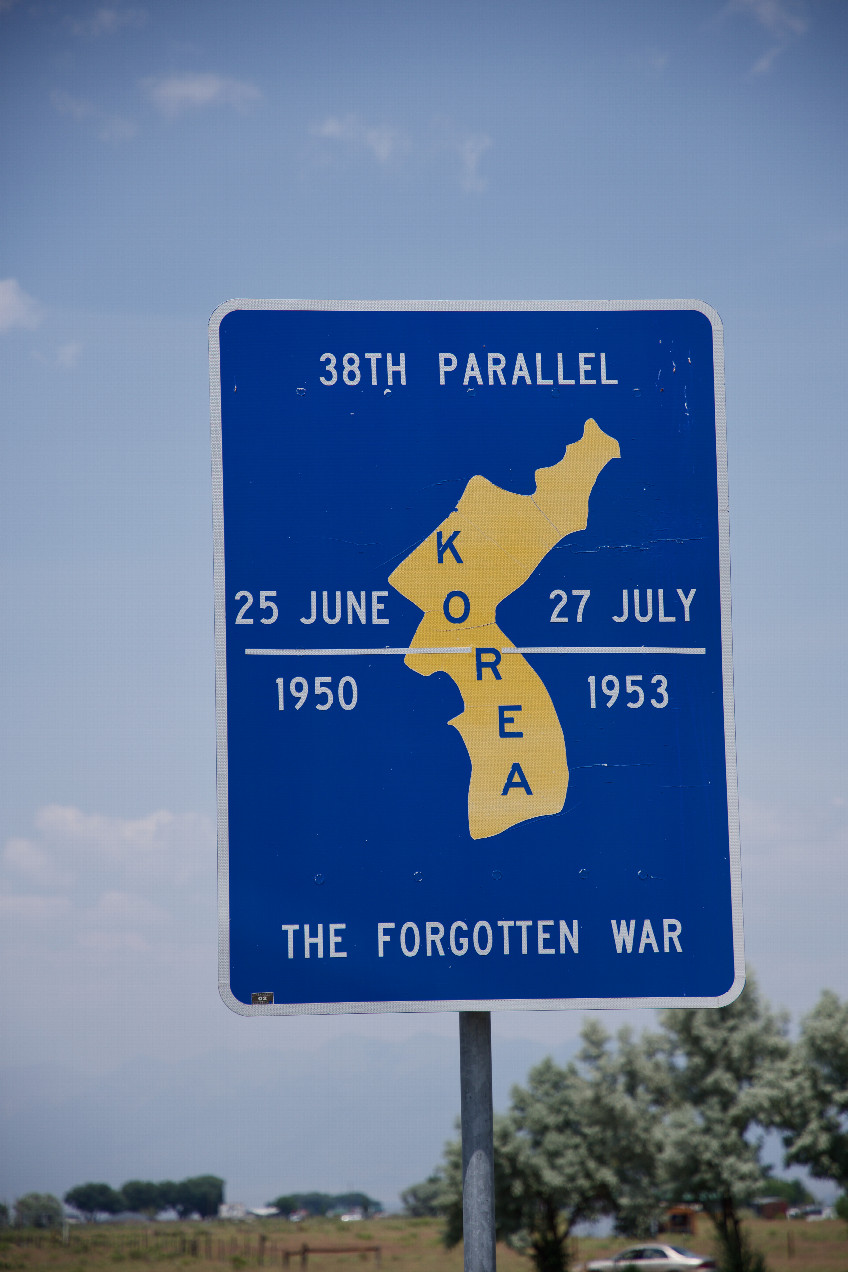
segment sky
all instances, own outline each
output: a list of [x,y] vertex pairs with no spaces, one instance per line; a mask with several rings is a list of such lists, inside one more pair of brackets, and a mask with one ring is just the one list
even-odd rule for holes
[[[241,1019],[224,1008],[216,989],[214,665],[207,319],[229,297],[505,299],[700,298],[721,314],[725,336],[736,711],[747,959],[768,999],[799,1020],[826,987],[848,995],[844,641],[846,249],[845,68],[848,10],[839,0],[489,1],[325,0],[111,4],[0,0],[0,170],[0,311],[3,694],[0,824],[1,1198],[32,1190],[60,1193],[85,1180],[223,1175],[229,1199],[260,1205],[283,1191],[363,1189],[388,1204],[435,1165],[459,1108],[457,1022],[453,1014]],[[543,1055],[571,1056],[582,1020],[577,1012],[508,1012],[493,1017],[496,1105]],[[652,1012],[629,1012],[637,1028],[654,1022]]]

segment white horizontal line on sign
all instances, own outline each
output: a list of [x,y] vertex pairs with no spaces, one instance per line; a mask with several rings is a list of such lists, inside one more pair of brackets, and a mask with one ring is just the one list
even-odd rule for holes
[[[472,652],[472,647],[442,647],[436,648],[383,647],[379,648],[249,648],[244,651],[248,655],[281,656],[327,655],[332,656],[355,655],[388,655],[467,654]],[[643,646],[617,647],[502,647],[500,652],[506,654],[588,654],[611,655],[615,654],[632,655],[640,654],[655,655],[675,654],[704,655],[707,649],[692,647],[649,647]]]
[[380,647],[382,648],[305,648],[283,649],[245,649],[247,655],[271,655],[290,656],[313,655],[406,655],[410,653],[421,654],[463,654],[472,652],[472,647],[420,649]]
[[651,655],[666,654],[679,654],[702,655],[706,653],[705,648],[687,647],[656,647],[636,646],[634,647],[503,647],[499,652],[509,654],[622,654],[626,655],[645,654]]

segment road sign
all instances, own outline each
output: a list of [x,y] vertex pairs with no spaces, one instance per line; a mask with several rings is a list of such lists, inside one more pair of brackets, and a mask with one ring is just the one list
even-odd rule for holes
[[721,325],[708,305],[686,301],[580,303],[233,301],[218,308],[211,321],[219,791],[220,983],[225,1002],[240,1014],[498,1009],[513,1007],[720,1005],[740,992],[743,973],[732,694],[727,503]]

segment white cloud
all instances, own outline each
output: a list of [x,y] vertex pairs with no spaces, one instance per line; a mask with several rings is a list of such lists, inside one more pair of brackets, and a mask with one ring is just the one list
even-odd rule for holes
[[67,887],[73,881],[73,875],[48,851],[41,845],[25,838],[15,837],[7,841],[2,854],[2,864],[20,878],[32,885],[43,887]]
[[95,108],[92,102],[74,96],[64,90],[56,89],[51,92],[50,99],[54,107],[60,113],[69,116],[77,121],[81,121],[92,117],[95,113]]
[[775,44],[769,49],[759,58],[755,61],[751,68],[751,73],[755,75],[764,74],[771,70],[774,63],[779,55],[783,50],[785,46],[782,44]]
[[[160,810],[138,819],[86,813],[72,806],[51,805],[38,811],[31,834],[9,838],[0,853],[0,941],[4,950],[0,965],[19,978],[22,967],[34,978],[48,974],[69,993],[78,977],[106,981],[121,973],[137,980],[147,976],[151,960],[180,967],[197,960],[199,948],[210,969],[214,969],[216,856],[214,829],[208,818]],[[104,963],[105,954],[113,954],[117,962]]]
[[101,894],[94,907],[87,911],[85,917],[90,924],[124,927],[162,923],[172,917],[167,910],[139,894],[113,889]]
[[55,109],[60,113],[80,122],[90,121],[96,124],[99,136],[103,141],[120,142],[132,139],[139,131],[137,124],[123,117],[110,114],[102,110],[90,101],[77,97],[63,90],[56,89],[51,92],[50,99]]
[[71,21],[71,28],[74,34],[97,37],[112,34],[127,27],[139,28],[145,24],[148,16],[146,10],[139,8],[108,7],[104,6],[94,10],[84,18]]
[[139,131],[138,125],[132,121],[120,116],[104,116],[98,131],[100,139],[109,142],[121,142],[130,140],[137,136]]
[[40,364],[52,370],[72,371],[77,368],[82,351],[84,347],[81,341],[71,340],[59,345],[55,350],[48,353],[41,350],[33,350],[33,357]]
[[783,807],[746,799],[740,800],[740,814],[746,837],[745,850],[747,856],[756,856],[758,860],[773,862],[778,854],[788,868],[792,859],[805,862],[806,872],[823,871],[825,876],[841,864],[848,871],[848,815],[845,798],[837,795],[825,806],[818,807],[814,812],[804,807]]
[[56,360],[58,368],[65,370],[72,370],[76,368],[83,348],[82,342],[76,341],[69,341],[59,347]]
[[797,10],[782,0],[733,0],[733,8],[748,14],[774,38],[786,39],[791,36],[800,36],[807,31],[807,22]]
[[186,886],[207,871],[215,853],[209,841],[214,841],[208,819],[194,814],[177,815],[163,809],[138,819],[126,819],[97,814],[87,814],[72,806],[49,805],[36,814],[35,825],[46,851],[56,854],[61,860],[74,862],[83,870],[105,873],[117,872],[121,877],[147,887],[165,885]]
[[447,156],[454,162],[459,160],[459,183],[464,192],[483,193],[488,184],[480,169],[482,159],[494,143],[488,134],[458,127],[449,121],[435,120],[423,138],[412,138],[403,128],[385,123],[370,123],[355,114],[330,116],[310,127],[311,136],[336,146],[336,151],[351,159],[366,153],[382,166],[387,167],[410,154],[442,164]]
[[[16,1033],[9,1045],[62,1048],[89,1047],[98,1064],[101,1048],[122,1051],[127,1031],[135,1031],[135,1045],[146,1051],[153,1020],[157,1030],[168,1011],[173,1019],[175,986],[183,1024],[186,1012],[180,995],[187,995],[190,1013],[206,1018],[213,1003],[217,964],[215,888],[216,860],[214,826],[208,817],[160,810],[141,817],[121,817],[56,805],[41,808],[26,834],[7,840],[0,855],[0,988]],[[91,1019],[93,1033],[85,1041],[78,1032],[81,1018]],[[46,1021],[43,1006],[45,992],[59,1009]],[[101,1011],[108,1002],[113,1026],[104,1026]],[[216,1023],[224,1009],[212,1006]],[[179,1021],[173,1036],[181,1036]]]
[[176,815],[163,809],[136,820],[83,812],[75,807],[50,805],[36,813],[33,834],[8,838],[0,855],[0,888],[5,896],[5,904],[25,914],[39,911],[40,902],[72,907],[81,928],[112,923],[129,925],[163,921],[171,914],[173,905],[191,904],[197,889],[215,878],[214,831],[207,818],[191,814]]
[[465,133],[456,138],[454,146],[460,160],[460,182],[464,191],[472,193],[483,193],[487,187],[488,183],[480,172],[480,161],[493,144],[491,137],[483,133]]
[[447,157],[452,164],[459,160],[459,185],[465,193],[480,194],[488,188],[488,181],[481,171],[481,162],[493,145],[493,140],[487,133],[468,129],[448,119],[442,118],[434,122],[436,139],[432,151],[437,160],[441,162]]
[[752,65],[751,74],[758,75],[768,73],[773,67],[778,57],[792,41],[804,35],[808,27],[807,21],[797,6],[788,3],[784,0],[730,0],[722,12],[723,16],[741,14],[750,18],[775,41]]
[[224,105],[242,109],[259,99],[261,94],[258,88],[250,83],[211,73],[184,73],[186,74],[147,78],[141,82],[143,87],[154,104],[163,114],[174,115],[190,110],[216,105]]
[[68,913],[70,906],[67,897],[55,896],[0,894],[0,918],[12,921],[34,922],[55,921]]
[[0,279],[0,333],[16,327],[34,329],[41,320],[41,313],[39,304],[21,288],[17,280],[13,278]]
[[343,117],[331,116],[312,127],[311,131],[314,136],[327,140],[338,142],[349,149],[357,151],[368,150],[379,163],[385,165],[408,149],[409,143],[402,129],[386,124],[368,124],[355,115],[350,114]]

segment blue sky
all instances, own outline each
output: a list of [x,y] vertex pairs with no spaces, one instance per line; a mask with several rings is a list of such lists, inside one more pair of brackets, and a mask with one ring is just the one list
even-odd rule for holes
[[[271,3],[93,4],[0,0],[3,201],[0,210],[0,363],[2,367],[3,773],[0,844],[6,1134],[17,1146],[0,1171],[0,1193],[66,1188],[84,1178],[171,1177],[213,1169],[230,1180],[229,1196],[259,1203],[283,1189],[364,1187],[387,1201],[434,1165],[457,1108],[455,1017],[238,1020],[217,1000],[214,891],[214,731],[207,318],[228,297],[481,298],[699,297],[717,308],[725,325],[737,714],[747,952],[767,995],[799,1016],[827,985],[845,996],[844,915],[846,841],[844,628],[846,252],[845,65],[848,10],[828,0],[598,0],[594,3]],[[567,1055],[581,1020],[575,1013],[509,1013],[494,1020],[499,1093],[548,1050]],[[256,1099],[274,1109],[253,1131]],[[169,1145],[161,1126],[182,1128]]]

